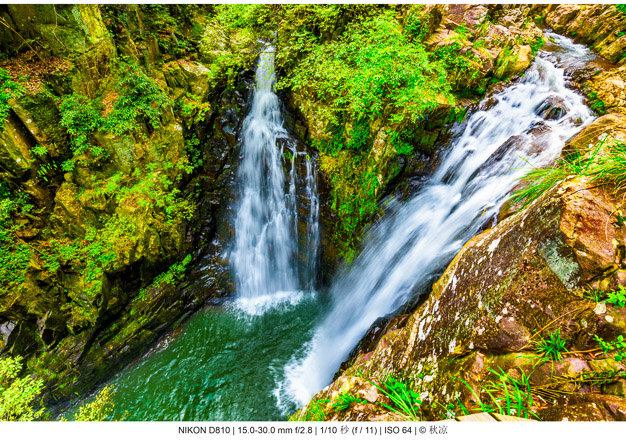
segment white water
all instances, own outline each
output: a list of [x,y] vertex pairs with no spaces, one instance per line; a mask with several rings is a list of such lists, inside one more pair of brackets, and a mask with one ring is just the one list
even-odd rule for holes
[[[308,199],[307,236],[305,269],[298,269],[298,243],[297,158],[305,154],[297,151],[295,143],[284,128],[279,99],[274,92],[276,77],[274,69],[274,47],[268,46],[260,55],[256,75],[256,82],[251,109],[244,122],[241,152],[242,158],[238,173],[241,192],[235,223],[235,241],[230,257],[235,277],[237,296],[236,306],[249,314],[259,314],[281,303],[292,303],[302,298],[302,287],[312,290],[314,272],[307,267],[316,267],[318,241],[318,206],[314,171],[310,164],[310,158],[306,158],[306,171],[304,192]],[[283,156],[281,145],[291,154],[291,162]],[[284,166],[290,166],[289,174],[285,175]],[[311,252],[315,254],[313,260],[308,259]]]
[[[343,273],[331,288],[332,305],[328,314],[317,328],[314,337],[285,368],[283,382],[275,391],[279,404],[296,403],[299,407],[332,381],[333,374],[376,319],[391,313],[419,294],[428,290],[433,281],[465,243],[479,232],[482,226],[497,214],[508,193],[529,167],[545,165],[558,156],[565,141],[593,119],[580,96],[565,88],[564,72],[548,61],[539,57],[521,81],[496,96],[497,103],[489,109],[475,112],[464,124],[457,126],[450,148],[437,171],[419,193],[406,203],[392,202],[393,214],[372,229],[365,247],[349,271]],[[536,112],[549,97],[559,97],[570,110],[557,120],[545,121]]]

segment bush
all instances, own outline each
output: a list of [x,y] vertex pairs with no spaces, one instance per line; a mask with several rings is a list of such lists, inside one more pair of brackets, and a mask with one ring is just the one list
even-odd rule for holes
[[22,369],[22,359],[19,355],[18,357],[8,357],[0,358],[0,421],[31,421],[37,418],[42,414],[43,410],[33,411],[33,403],[36,397],[41,393],[43,386],[43,380],[34,378],[28,375],[21,377],[19,375]]
[[167,95],[140,67],[135,64],[122,62],[118,72],[119,80],[115,86],[120,98],[115,103],[111,114],[106,121],[105,128],[118,135],[134,129],[138,119],[143,119],[154,128],[158,127],[161,114],[166,106],[171,105],[171,102]]
[[340,39],[316,46],[291,75],[281,82],[282,87],[288,87],[301,92],[313,92],[314,98],[328,104],[330,114],[324,115],[332,124],[339,125],[345,122],[387,116],[394,122],[416,123],[420,118],[437,107],[442,96],[452,101],[445,71],[441,63],[431,62],[422,44],[418,41],[410,42],[403,33],[392,11],[387,11],[372,20],[350,26]]

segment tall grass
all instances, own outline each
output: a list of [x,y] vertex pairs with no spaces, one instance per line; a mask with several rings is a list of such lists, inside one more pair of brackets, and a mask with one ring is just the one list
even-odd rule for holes
[[421,410],[420,412],[421,401],[418,394],[409,388],[405,383],[395,379],[392,377],[389,378],[379,383],[368,381],[372,384],[391,400],[392,405],[382,404],[382,406],[410,421],[417,421],[421,420]]
[[515,416],[524,418],[537,417],[532,408],[534,401],[529,378],[524,372],[521,372],[521,376],[518,380],[499,368],[500,372],[490,368],[490,372],[496,376],[496,379],[488,382],[482,387],[481,394],[477,393],[467,382],[461,380],[473,395],[476,402],[476,406],[469,409],[465,406],[457,399],[459,405],[462,411],[465,415],[480,411],[489,413],[496,412],[503,415]]
[[576,152],[558,160],[553,167],[531,170],[520,181],[524,186],[513,193],[507,202],[509,206],[522,203],[520,210],[524,208],[544,194],[568,178],[579,177],[588,177],[593,182],[599,185],[607,185],[618,191],[626,188],[626,145],[623,141],[615,140],[609,142],[602,140],[594,148],[583,154]]

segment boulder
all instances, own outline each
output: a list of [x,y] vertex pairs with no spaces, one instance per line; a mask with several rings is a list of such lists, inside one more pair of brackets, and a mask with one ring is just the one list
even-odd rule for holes
[[556,96],[548,97],[545,102],[540,105],[536,110],[537,115],[541,116],[544,120],[556,120],[560,119],[563,115],[569,111],[568,107],[565,105],[565,101],[561,98]]

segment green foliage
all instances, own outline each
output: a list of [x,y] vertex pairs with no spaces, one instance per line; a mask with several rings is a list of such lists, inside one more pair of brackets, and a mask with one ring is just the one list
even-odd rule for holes
[[326,417],[326,413],[325,410],[326,406],[330,401],[327,399],[319,399],[321,400],[312,401],[305,407],[300,411],[296,413],[289,418],[289,421],[324,421]]
[[31,249],[14,234],[19,229],[20,225],[16,220],[20,214],[27,212],[29,206],[26,202],[26,195],[20,193],[16,196],[11,193],[6,183],[0,180],[0,295],[5,295],[9,293],[25,280],[26,271],[28,267],[31,256]]
[[562,353],[567,351],[566,342],[561,338],[560,329],[555,331],[549,335],[548,339],[544,339],[537,343],[536,350],[544,355],[545,357],[555,361],[560,361],[562,358]]
[[334,410],[341,411],[348,409],[353,404],[363,403],[367,403],[366,399],[361,399],[356,397],[348,392],[343,392],[337,396],[331,405]]
[[626,182],[626,170],[619,168],[626,166],[626,146],[617,141],[599,156],[600,151],[606,142],[602,141],[594,149],[590,149],[582,155],[577,151],[557,161],[554,167],[539,169],[532,169],[519,181],[525,185],[513,193],[508,201],[507,205],[522,203],[520,210],[528,205],[569,177],[576,176],[587,176],[593,180],[620,186]]
[[386,116],[395,122],[415,123],[424,115],[438,106],[441,97],[451,100],[450,90],[442,64],[430,61],[422,44],[416,41],[410,42],[402,32],[398,22],[390,11],[365,22],[349,27],[341,38],[314,47],[308,56],[299,64],[298,69],[286,77],[281,83],[282,87],[289,87],[297,91],[313,91],[315,98],[326,103],[331,111],[323,117],[336,126],[346,121],[357,121],[364,118],[371,119],[375,117]]
[[607,302],[611,303],[616,307],[626,307],[626,287],[620,286],[617,290],[607,293]]
[[201,167],[204,163],[204,152],[200,146],[200,142],[194,134],[193,136],[185,141],[185,151],[187,155],[188,163],[184,169],[186,173],[190,173],[197,168]]
[[626,341],[623,336],[624,335],[619,335],[616,340],[612,341],[606,341],[599,337],[600,336],[595,335],[595,338],[598,343],[606,356],[607,353],[615,351],[616,352],[614,357],[615,361],[619,362],[626,359]]
[[113,397],[114,391],[111,386],[107,385],[99,391],[92,401],[81,406],[78,411],[74,416],[74,421],[104,421],[112,415],[114,406]]
[[60,122],[61,126],[65,127],[71,138],[71,148],[74,156],[75,157],[63,163],[62,169],[66,171],[70,171],[74,168],[76,160],[75,158],[89,153],[94,159],[104,155],[104,151],[102,147],[91,143],[91,138],[94,132],[102,127],[105,121],[101,114],[102,106],[98,100],[91,100],[86,97],[75,94],[65,96],[60,106],[61,119]]
[[425,5],[411,5],[409,7],[408,14],[404,22],[404,27],[405,31],[411,40],[423,41],[428,31],[429,21],[428,14],[424,13]]
[[171,105],[171,101],[165,92],[137,65],[133,63],[122,62],[118,68],[118,74],[119,79],[115,87],[120,97],[115,103],[111,114],[106,121],[105,128],[118,135],[133,130],[140,118],[155,128],[159,127],[160,116],[166,106]]
[[536,54],[539,50],[541,47],[545,45],[545,39],[542,37],[541,36],[538,40],[530,45],[531,49],[533,54]]
[[604,302],[606,296],[605,295],[602,289],[595,289],[590,287],[585,289],[583,294],[583,298],[589,299],[597,303],[602,302]]
[[7,71],[0,68],[0,133],[3,129],[4,123],[9,114],[10,106],[8,103],[10,99],[19,97],[23,93],[23,88],[20,83],[13,81]]
[[33,404],[36,398],[41,392],[43,388],[43,380],[34,378],[30,375],[20,376],[22,369],[22,356],[15,357],[0,357],[0,421],[31,421],[37,419],[43,413],[43,409],[36,411],[33,410]]
[[607,112],[605,103],[597,97],[597,93],[596,92],[592,92],[588,94],[589,101],[588,102],[589,107],[597,113],[597,114],[602,115],[606,114]]
[[457,90],[472,83],[472,81],[478,78],[480,65],[476,56],[470,51],[463,53],[461,51],[464,46],[461,41],[454,41],[450,43],[439,47],[432,53],[431,58],[440,62],[447,73],[447,78],[453,88]]
[[[67,95],[62,101],[60,107],[61,119],[60,123],[67,131],[71,138],[71,148],[74,156],[63,163],[61,167],[65,171],[72,171],[77,161],[88,165],[107,158],[108,154],[102,147],[92,142],[93,134],[99,130],[112,132],[118,135],[133,130],[140,119],[154,128],[159,126],[159,120],[164,108],[172,103],[165,92],[140,68],[136,64],[122,62],[116,71],[118,79],[116,86],[118,97],[108,118],[102,117],[103,105],[99,98],[92,99],[76,94]],[[44,152],[41,148],[36,152]]]
[[412,390],[404,383],[391,377],[390,377],[378,383],[369,380],[374,386],[391,400],[392,405],[381,404],[384,407],[410,421],[419,421],[421,418],[421,410],[420,412],[421,401],[418,394]]
[[31,153],[36,156],[40,156],[38,157],[44,156],[48,154],[48,151],[46,147],[41,145],[37,145],[31,149]]

